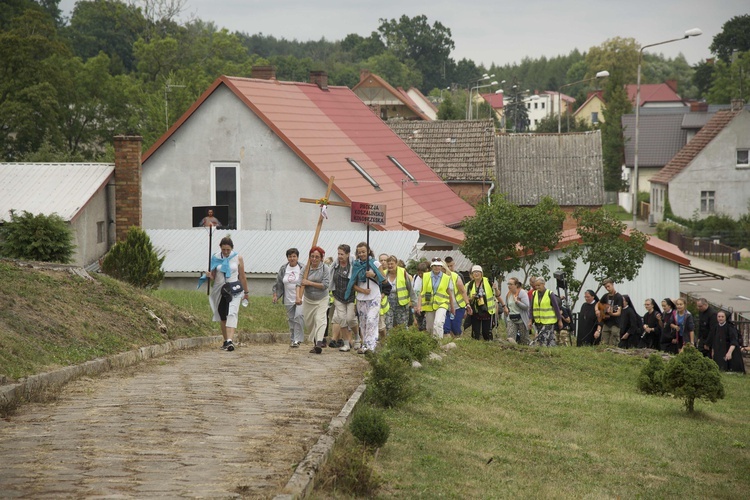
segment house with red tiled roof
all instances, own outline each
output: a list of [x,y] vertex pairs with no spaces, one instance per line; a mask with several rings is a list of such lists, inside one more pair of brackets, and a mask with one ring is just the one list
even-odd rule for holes
[[359,83],[352,88],[353,92],[378,116],[383,120],[395,119],[416,120],[426,120],[437,119],[437,110],[433,111],[435,118],[431,118],[414,100],[420,100],[416,93],[412,92],[413,96],[401,88],[395,88],[382,78],[368,70],[361,70]]
[[674,215],[685,218],[699,217],[703,218],[713,214],[722,214],[737,218],[747,212],[750,195],[750,111],[746,110],[739,103],[730,109],[716,112],[699,131],[651,180],[651,210],[654,222],[662,222],[667,199]]
[[[640,107],[681,107],[687,105],[677,93],[677,80],[667,80],[666,82],[657,84],[640,84]],[[627,84],[626,91],[633,106],[636,106],[637,88],[637,84]]]
[[501,92],[497,93],[493,93],[481,94],[481,98],[491,107],[494,113],[496,118],[500,124],[504,124],[504,94]]
[[[385,223],[372,225],[375,230],[417,230],[424,245],[450,248],[463,242],[463,233],[458,229],[464,218],[474,214],[474,209],[445,185],[423,160],[415,153],[346,86],[328,86],[325,72],[311,72],[311,83],[284,82],[273,79],[219,77],[162,137],[143,155],[142,182],[143,227],[147,229],[176,229],[192,227],[192,206],[229,205],[229,220],[223,227],[237,229],[290,230],[311,229],[319,219],[317,205],[300,203],[300,198],[316,199],[324,196],[330,178],[334,178],[331,201],[371,203],[386,206]],[[324,229],[365,231],[365,225],[350,221],[350,210],[330,205]]]

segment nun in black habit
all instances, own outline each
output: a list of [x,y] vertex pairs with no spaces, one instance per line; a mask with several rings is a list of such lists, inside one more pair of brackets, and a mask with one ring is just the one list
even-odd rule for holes
[[584,302],[578,315],[577,330],[577,346],[593,345],[598,341],[594,337],[598,323],[596,312],[598,298],[593,290],[587,290],[584,294]]
[[739,341],[739,335],[736,326],[727,320],[727,314],[724,310],[717,313],[717,321],[714,327],[710,333],[708,341],[712,349],[712,357],[722,371],[729,371],[741,373],[745,373],[745,368],[741,352],[741,345]]

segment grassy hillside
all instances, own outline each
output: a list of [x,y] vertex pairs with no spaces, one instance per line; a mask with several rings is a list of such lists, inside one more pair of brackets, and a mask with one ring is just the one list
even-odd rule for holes
[[[55,269],[37,269],[8,260],[0,260],[0,380],[7,383],[22,377],[128,350],[180,338],[220,334],[218,324],[210,322],[210,313],[205,292],[165,290],[146,292],[102,275],[93,275],[93,281],[71,273],[65,265]],[[239,331],[283,331],[287,328],[283,306],[271,307],[269,298],[257,298],[258,302],[270,304],[259,311],[254,305],[240,312]],[[162,320],[168,329],[163,335],[149,311]]]

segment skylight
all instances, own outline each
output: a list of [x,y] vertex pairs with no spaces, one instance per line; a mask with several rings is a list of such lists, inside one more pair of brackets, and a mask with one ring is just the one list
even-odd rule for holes
[[377,190],[381,190],[379,184],[375,181],[373,177],[368,174],[354,159],[350,158],[345,158],[370,184]]
[[387,155],[387,156],[392,163],[393,163],[407,176],[410,181],[415,181],[415,179],[411,173],[394,157],[389,155]]

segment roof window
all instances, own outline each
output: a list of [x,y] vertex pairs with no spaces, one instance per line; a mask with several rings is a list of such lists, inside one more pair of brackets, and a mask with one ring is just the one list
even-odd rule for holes
[[415,180],[414,176],[395,158],[395,157],[388,155],[387,156],[392,163],[393,163],[407,176],[410,181],[414,182]]
[[382,189],[372,176],[369,175],[354,159],[350,158],[346,158],[347,161],[378,191]]

